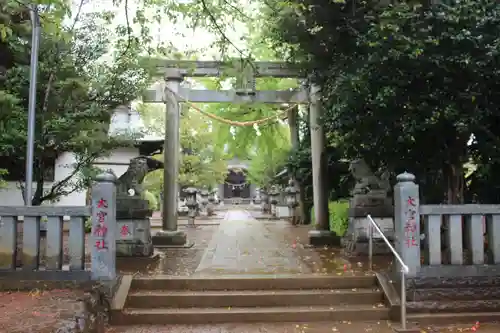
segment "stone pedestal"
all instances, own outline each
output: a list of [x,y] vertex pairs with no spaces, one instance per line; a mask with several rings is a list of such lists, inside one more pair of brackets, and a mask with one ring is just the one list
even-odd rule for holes
[[150,223],[150,219],[148,218],[143,219],[117,220],[116,253],[119,257],[127,256],[140,257],[148,257],[152,255],[154,251],[151,234]]
[[[386,197],[385,193],[368,193],[354,196],[350,201],[349,218],[349,224],[347,232],[343,239],[343,244],[348,255],[358,256],[359,255],[368,255],[369,249],[369,222],[366,215],[371,215],[389,241],[393,241],[394,237],[394,231],[393,208],[391,199]],[[377,231],[373,227],[373,255],[389,254],[390,250]]]
[[336,246],[340,245],[341,241],[341,237],[340,237],[333,232],[326,230],[311,230],[308,232],[309,244],[314,247],[332,246]]
[[148,257],[153,255],[153,247],[151,234],[150,219],[152,212],[148,206],[148,201],[135,196],[133,197],[121,197],[117,198],[117,210],[116,243],[116,255],[120,257]]
[[152,241],[155,247],[175,247],[186,246],[187,242],[187,237],[186,233],[180,230],[170,231],[161,230],[152,237]]

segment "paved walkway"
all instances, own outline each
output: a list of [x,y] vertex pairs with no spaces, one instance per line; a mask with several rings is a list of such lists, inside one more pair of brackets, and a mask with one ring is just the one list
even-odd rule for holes
[[225,217],[212,239],[195,272],[198,275],[215,274],[220,275],[243,274],[275,274],[298,273],[311,273],[310,268],[300,260],[294,247],[288,236],[287,223],[282,221],[265,222],[254,219],[248,212],[240,210],[233,210],[227,212]]
[[219,275],[242,274],[268,274],[291,273],[310,273],[308,267],[301,262],[289,241],[282,233],[287,233],[285,229],[285,222],[267,222],[255,220],[248,212],[240,210],[232,210],[227,212],[216,233],[213,237],[195,273],[200,274],[215,274]]
[[[141,260],[134,264],[130,260],[118,262],[118,269],[123,273],[132,273],[142,275],[171,275],[180,276],[203,275],[232,275],[307,274],[325,274],[348,275],[370,274],[367,263],[354,261],[348,262],[341,256],[340,249],[330,248],[308,248],[308,232],[311,226],[292,226],[289,222],[281,220],[258,220],[252,217],[254,211],[247,211],[239,208],[219,213],[220,218],[207,221],[196,221],[197,228],[190,228],[180,223],[179,228],[187,233],[188,240],[194,242],[194,246],[189,248],[174,248],[163,250],[163,259],[156,262],[145,262]],[[387,258],[379,262],[375,262],[375,268],[388,267]]]

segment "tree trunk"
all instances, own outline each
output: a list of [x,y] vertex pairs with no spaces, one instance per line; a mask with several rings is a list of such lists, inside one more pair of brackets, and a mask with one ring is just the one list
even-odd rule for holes
[[[42,201],[41,200],[44,194],[43,192],[45,171],[45,167],[43,162],[39,159],[38,159],[35,164],[37,167],[33,170],[34,175],[33,179],[36,183],[36,187],[31,203],[32,206],[37,206],[41,205]],[[31,186],[31,184],[28,185]]]
[[306,196],[305,195],[305,188],[306,187],[301,184],[299,184],[299,204],[298,208],[299,214],[299,219],[298,223],[301,224],[308,224],[308,216],[305,201]]
[[[304,220],[301,222],[305,225],[310,225],[311,223],[311,215],[313,206],[312,202],[308,202],[304,200],[303,203],[304,203],[303,208]],[[305,198],[305,195],[304,196]]]
[[463,164],[459,161],[457,161],[452,164],[449,164],[445,169],[446,193],[446,204],[464,204],[464,171]]

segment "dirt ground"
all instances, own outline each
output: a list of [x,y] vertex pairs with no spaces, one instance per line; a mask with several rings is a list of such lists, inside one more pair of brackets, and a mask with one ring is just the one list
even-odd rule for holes
[[3,333],[32,333],[55,333],[60,326],[73,320],[74,316],[82,310],[82,305],[78,300],[83,296],[83,292],[68,290],[55,290],[47,291],[33,290],[29,292],[0,292],[0,332]]

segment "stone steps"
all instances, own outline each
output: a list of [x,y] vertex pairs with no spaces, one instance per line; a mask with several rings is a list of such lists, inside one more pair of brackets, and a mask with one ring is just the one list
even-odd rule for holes
[[382,301],[382,293],[376,289],[358,289],[348,290],[337,289],[333,290],[281,290],[273,291],[269,290],[263,291],[199,291],[195,292],[189,291],[141,291],[130,293],[128,299],[127,306],[131,308],[186,307],[255,307],[278,306],[286,306],[290,305],[299,306],[317,305],[324,306],[344,304],[380,304]]
[[376,280],[375,276],[349,276],[303,275],[261,276],[263,275],[244,275],[235,277],[231,276],[190,278],[170,276],[166,277],[161,276],[157,277],[134,278],[131,285],[131,290],[190,290],[194,291],[209,290],[267,290],[326,289],[341,289],[364,288],[371,288],[376,286]]
[[324,306],[296,307],[298,306],[282,307],[269,307],[259,308],[253,307],[247,308],[243,307],[231,308],[186,308],[176,309],[168,308],[146,309],[128,309],[122,314],[123,318],[120,322],[130,325],[153,324],[210,324],[233,323],[270,322],[303,322],[326,321],[359,321],[382,320],[388,319],[388,311],[384,308],[374,308],[370,305],[363,306],[338,306],[334,307]]
[[[498,289],[500,278],[488,276],[476,276],[474,277],[420,277],[411,279],[407,285],[407,320],[410,326],[418,325],[422,327],[431,326],[438,326],[454,324],[465,324],[473,326],[477,322],[500,322],[500,293]],[[399,321],[399,291],[391,281],[388,275],[384,273],[377,273],[379,284],[385,293],[385,298],[391,310],[392,319]]]
[[382,291],[377,288],[375,276],[312,276],[277,276],[267,277],[257,276],[209,278],[190,278],[168,277],[136,278],[130,281],[128,293],[122,309],[112,311],[111,321],[113,325],[166,324],[205,324],[265,322],[302,322],[325,321],[362,321],[385,320],[389,318],[389,310],[382,304],[383,298]]

